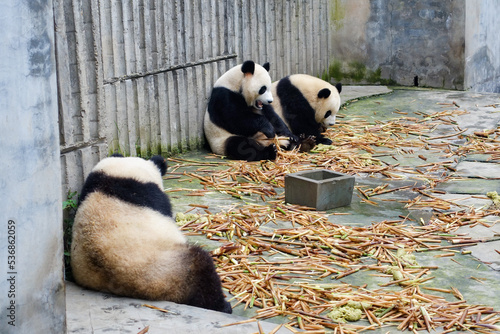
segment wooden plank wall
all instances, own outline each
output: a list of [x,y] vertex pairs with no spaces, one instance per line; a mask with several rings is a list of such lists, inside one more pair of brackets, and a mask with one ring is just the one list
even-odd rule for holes
[[210,91],[215,80],[230,67],[249,59],[262,63],[269,61],[271,65],[270,75],[274,81],[291,73],[306,73],[318,76],[328,65],[331,46],[329,40],[329,0],[223,0],[122,0],[53,0],[56,25],[56,47],[60,104],[60,129],[62,170],[64,191],[80,189],[84,179],[96,162],[112,152],[135,156],[176,153],[199,148],[204,141],[202,122]]
[[59,96],[59,120],[61,155],[61,168],[63,187],[63,200],[69,191],[80,191],[84,178],[98,161],[107,155],[108,147],[106,135],[103,130],[104,109],[103,105],[100,30],[98,26],[99,18],[99,12],[94,2],[82,0],[54,0],[54,5],[57,75],[57,80]]

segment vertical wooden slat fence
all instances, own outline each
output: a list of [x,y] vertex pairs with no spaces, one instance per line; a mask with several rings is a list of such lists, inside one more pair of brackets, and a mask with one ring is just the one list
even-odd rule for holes
[[275,80],[292,73],[307,73],[318,76],[329,64],[329,1],[285,0],[274,1],[268,0],[122,0],[54,0],[56,26],[57,60],[60,97],[60,130],[64,191],[80,189],[85,177],[95,163],[110,153],[115,152],[136,156],[173,153],[199,148],[203,141],[203,117],[211,88],[216,79],[229,68],[248,59],[261,63],[271,62],[271,77]]

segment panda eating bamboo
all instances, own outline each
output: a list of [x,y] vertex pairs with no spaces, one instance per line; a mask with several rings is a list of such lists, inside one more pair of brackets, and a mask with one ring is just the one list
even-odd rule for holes
[[231,159],[252,161],[261,160],[274,160],[276,156],[276,141],[280,147],[289,150],[301,145],[309,147],[301,151],[307,151],[317,144],[331,144],[330,140],[321,135],[325,128],[334,125],[336,115],[340,107],[340,99],[341,83],[334,86],[318,78],[302,74],[291,75],[271,84],[268,62],[261,66],[251,61],[246,61],[241,65],[235,66],[222,75],[214,85],[204,119],[205,136],[213,152]]

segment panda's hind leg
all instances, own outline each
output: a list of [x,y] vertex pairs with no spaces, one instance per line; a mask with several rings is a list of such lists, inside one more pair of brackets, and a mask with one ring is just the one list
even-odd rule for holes
[[189,245],[186,260],[190,267],[189,274],[185,281],[189,286],[190,295],[186,301],[186,304],[232,314],[232,309],[231,304],[225,300],[221,286],[221,282],[214,265],[211,255],[200,247],[193,245]]
[[227,156],[231,159],[240,160],[255,161],[264,160],[272,160],[276,159],[277,153],[276,146],[273,144],[266,146],[262,145],[254,139],[252,138],[241,136],[231,136],[226,140],[225,147],[225,152]]

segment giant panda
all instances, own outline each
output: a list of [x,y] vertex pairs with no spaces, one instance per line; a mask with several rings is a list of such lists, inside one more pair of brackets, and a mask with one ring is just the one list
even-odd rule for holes
[[275,99],[272,106],[274,110],[284,121],[295,137],[303,138],[314,138],[315,144],[325,144],[329,145],[333,142],[322,135],[327,126],[334,126],[336,116],[341,104],[340,93],[343,86],[339,83],[334,86],[327,82],[319,78],[304,74],[295,74],[283,78],[278,81],[273,83],[272,89],[272,93]]
[[252,161],[261,160],[272,160],[276,158],[276,147],[273,141],[276,135],[282,138],[279,142],[280,146],[286,147],[290,144],[289,138],[294,136],[272,108],[263,108],[273,102],[273,97],[271,93],[271,79],[269,75],[269,62],[262,66],[251,61],[246,61],[230,69],[221,76],[214,84],[204,118],[204,127],[205,135],[212,151],[217,154],[226,156],[231,159]]
[[165,300],[230,313],[232,312],[231,306],[224,298],[219,277],[210,254],[198,246],[190,245],[173,220],[170,201],[163,191],[162,178],[167,168],[166,160],[159,155],[147,160],[136,157],[113,156],[104,159],[95,166],[84,183],[73,227],[71,254],[71,266],[76,283],[84,287],[117,295],[150,300]]

